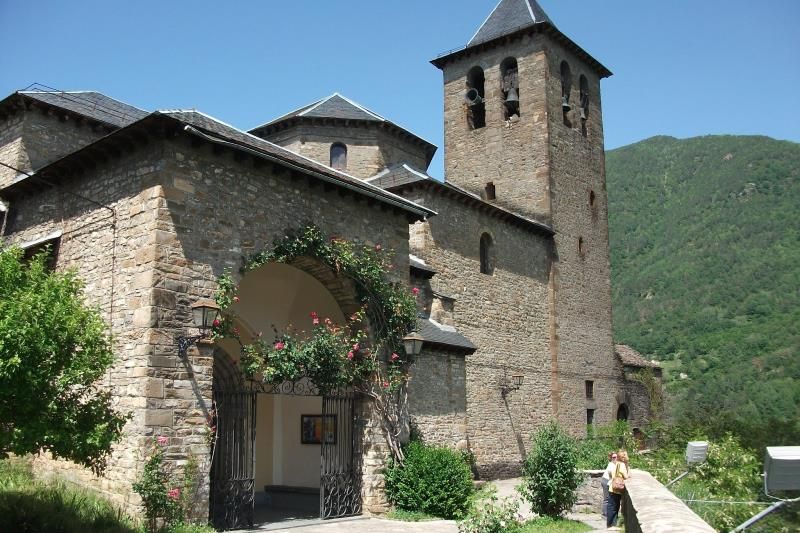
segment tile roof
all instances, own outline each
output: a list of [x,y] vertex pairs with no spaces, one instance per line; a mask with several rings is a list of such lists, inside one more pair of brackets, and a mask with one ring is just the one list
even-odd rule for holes
[[98,92],[90,91],[76,91],[72,92],[40,90],[18,91],[21,96],[57,107],[118,127],[126,126],[148,115],[147,111],[142,110]]
[[488,41],[510,34],[524,27],[539,23],[546,22],[552,24],[551,20],[535,0],[501,0],[468,43],[469,46]]
[[487,208],[489,213],[504,218],[511,219],[515,222],[527,227],[532,227],[549,235],[555,233],[551,227],[541,222],[527,218],[494,203],[488,202],[476,195],[448,182],[443,182],[436,179],[423,172],[403,163],[388,167],[374,176],[366,180],[367,182],[387,190],[396,189],[406,185],[421,183],[428,183],[459,196],[475,205]]
[[443,325],[429,318],[418,318],[418,332],[423,338],[425,342],[442,345],[465,350],[470,353],[474,352],[477,348],[469,339],[460,333],[452,326]]
[[661,368],[659,364],[645,359],[635,350],[629,346],[621,344],[615,344],[615,352],[625,366],[630,366],[642,368]]

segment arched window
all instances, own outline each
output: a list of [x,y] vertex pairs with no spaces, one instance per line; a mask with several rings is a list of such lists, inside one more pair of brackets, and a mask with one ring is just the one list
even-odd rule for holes
[[468,73],[467,78],[467,90],[465,95],[465,99],[467,107],[467,121],[470,129],[476,129],[484,127],[486,123],[485,114],[485,78],[483,69],[475,65]]
[[580,107],[581,119],[587,120],[589,115],[589,95],[588,82],[587,78],[582,74],[579,79],[580,101]]
[[494,248],[493,242],[491,237],[488,233],[484,233],[480,239],[480,272],[489,275],[493,275],[495,265]]
[[330,166],[335,169],[342,170],[346,170],[347,166],[347,146],[338,142],[331,145],[330,152]]
[[629,413],[627,405],[623,403],[619,405],[616,418],[619,421],[627,421],[629,416]]
[[501,64],[501,75],[502,73],[501,88],[504,99],[504,105],[505,119],[510,120],[514,116],[519,117],[520,111],[518,72],[517,62],[515,58],[510,57],[503,60]]
[[566,61],[562,61],[560,67],[560,71],[562,94],[562,110],[564,122],[566,125],[570,126],[568,114],[571,108],[569,101],[572,88],[572,79],[570,67]]

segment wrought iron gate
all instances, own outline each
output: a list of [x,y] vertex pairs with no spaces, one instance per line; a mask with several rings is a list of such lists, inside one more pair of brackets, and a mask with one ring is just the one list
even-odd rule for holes
[[361,439],[355,406],[355,393],[351,390],[340,390],[324,396],[322,401],[323,425],[329,424],[330,432],[324,432],[321,449],[320,515],[322,519],[327,519],[361,514],[362,508],[361,493]]
[[255,467],[255,424],[256,394],[252,392],[224,392],[215,395],[217,439],[214,446],[211,474],[211,487],[210,502],[212,522],[216,529],[230,529],[253,526]]

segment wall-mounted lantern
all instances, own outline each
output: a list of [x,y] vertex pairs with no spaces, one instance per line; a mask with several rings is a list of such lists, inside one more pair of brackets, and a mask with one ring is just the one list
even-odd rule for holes
[[413,331],[406,335],[403,339],[404,346],[406,353],[410,356],[416,356],[420,354],[422,350],[424,339],[417,331]]
[[524,379],[523,375],[515,374],[517,375],[512,375],[510,381],[505,374],[500,384],[501,396],[505,399],[511,392],[519,390],[523,383]]
[[181,357],[185,357],[188,349],[200,339],[208,338],[215,321],[219,314],[219,308],[213,300],[207,299],[202,299],[191,305],[194,326],[199,329],[199,335],[186,337],[182,336],[178,337],[178,352]]

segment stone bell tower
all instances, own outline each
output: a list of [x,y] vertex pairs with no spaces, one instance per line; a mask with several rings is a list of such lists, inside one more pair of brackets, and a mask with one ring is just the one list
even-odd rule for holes
[[610,277],[604,151],[600,90],[600,80],[612,73],[558,29],[536,0],[501,0],[465,47],[432,60],[444,76],[445,180],[515,213],[551,225],[555,233],[552,242],[549,288],[550,358],[551,390],[554,417],[577,434],[583,434],[587,422],[607,423],[615,419],[617,387],[612,338]]

